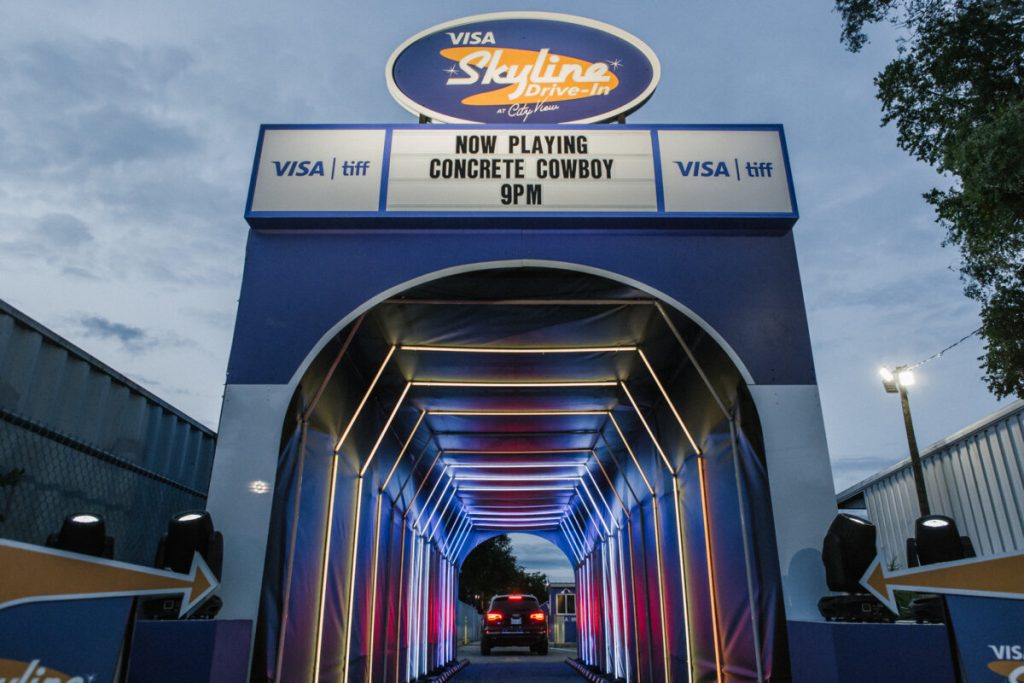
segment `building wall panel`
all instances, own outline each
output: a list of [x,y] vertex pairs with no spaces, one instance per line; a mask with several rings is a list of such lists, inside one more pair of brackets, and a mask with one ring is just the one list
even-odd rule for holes
[[205,507],[215,443],[215,434],[124,376],[0,300],[0,474],[22,469],[24,473],[17,485],[0,488],[0,537],[41,544],[67,514],[83,511],[101,512],[108,519],[108,532],[115,536],[116,558],[149,564],[168,517],[179,510]]
[[[955,519],[962,534],[970,536],[977,552],[981,555],[1024,550],[1024,401],[1017,401],[987,418],[933,445],[922,452],[926,488],[933,513],[947,515]],[[839,507],[856,507],[861,500],[869,518],[879,527],[879,553],[888,562],[899,567],[906,567],[906,539],[912,535],[918,507],[909,459],[839,494]]]

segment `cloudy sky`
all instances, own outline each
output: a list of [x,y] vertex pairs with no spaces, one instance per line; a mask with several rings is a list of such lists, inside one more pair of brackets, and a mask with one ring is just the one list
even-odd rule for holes
[[[826,0],[787,1],[487,2],[309,2],[305,3],[49,1],[4,4],[0,39],[0,297],[216,429],[247,231],[242,215],[259,123],[412,123],[412,117],[387,94],[382,71],[388,56],[406,37],[441,21],[483,12],[516,9],[559,11],[610,22],[644,39],[662,60],[662,83],[649,103],[629,119],[634,123],[783,123],[786,131],[801,217],[795,231],[830,450],[838,490],[905,457],[906,445],[897,398],[882,391],[876,367],[921,360],[978,327],[976,306],[961,295],[955,251],[941,247],[942,234],[920,194],[943,180],[896,148],[894,130],[881,127],[871,78],[894,53],[893,35],[881,26],[864,52],[852,56],[839,45],[839,19]],[[980,343],[975,338],[922,368],[911,399],[920,443],[926,445],[987,415],[999,405],[979,380]]]

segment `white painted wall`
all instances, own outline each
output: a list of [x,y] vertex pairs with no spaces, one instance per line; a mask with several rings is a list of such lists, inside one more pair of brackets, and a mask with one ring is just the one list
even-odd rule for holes
[[835,494],[817,385],[748,385],[758,411],[765,442],[765,455],[770,486],[787,620],[823,621],[816,604],[828,592],[821,557],[822,541],[837,511]]
[[[224,554],[222,584],[218,593],[225,604],[217,618],[257,620],[271,513],[282,426],[292,391],[287,385],[230,385],[226,386],[207,507],[216,527],[224,535]],[[266,482],[266,492],[259,493],[250,488],[253,482]]]

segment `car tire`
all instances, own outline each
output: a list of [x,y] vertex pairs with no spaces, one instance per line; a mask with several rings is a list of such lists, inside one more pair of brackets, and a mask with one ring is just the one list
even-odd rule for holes
[[488,643],[482,640],[480,646],[480,652],[482,656],[489,656],[491,651],[491,645]]
[[546,656],[549,651],[549,643],[545,640],[537,646],[536,652],[542,656]]

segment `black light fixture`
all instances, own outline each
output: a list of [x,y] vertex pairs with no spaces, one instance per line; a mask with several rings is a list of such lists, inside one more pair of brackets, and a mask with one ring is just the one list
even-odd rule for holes
[[214,529],[211,515],[203,510],[180,512],[173,516],[168,524],[168,530],[162,537],[157,550],[155,566],[179,573],[186,573],[190,571],[194,554],[198,552],[219,580],[223,562],[223,536]]
[[[968,537],[960,535],[955,522],[952,518],[942,515],[925,515],[915,521],[915,537],[907,539],[907,560],[910,567],[946,562],[975,557],[973,545]],[[937,623],[948,622],[948,613],[943,597],[937,594],[917,594],[908,605],[909,610],[918,623]]]
[[113,558],[114,544],[113,538],[106,535],[105,519],[100,515],[92,513],[75,513],[69,515],[65,518],[59,531],[49,535],[46,541],[46,546],[77,553],[106,558]]
[[927,515],[917,519],[915,523],[915,537],[907,540],[907,556],[909,566],[918,566],[959,560],[974,557],[976,554],[971,541],[967,536],[961,536],[953,519],[943,515]]
[[826,572],[826,580],[830,591],[857,593],[867,592],[860,586],[859,581],[877,554],[876,545],[877,530],[870,521],[845,513],[839,513],[830,526],[823,543],[822,556]]
[[[223,563],[223,535],[214,528],[211,516],[204,509],[177,513],[169,520],[167,532],[163,534],[158,545],[154,567],[186,574],[190,572],[194,556],[198,552],[217,579],[220,579]],[[143,616],[148,619],[177,619],[181,604],[181,598],[150,599],[143,603]],[[187,615],[188,619],[211,619],[219,612],[222,602],[218,596],[211,596]]]
[[826,596],[819,600],[818,607],[821,614],[827,621],[893,621],[895,617],[873,596],[860,584],[860,580],[876,557],[876,527],[870,521],[845,513],[839,513],[831,524],[823,542],[822,555],[829,590],[846,594]]

